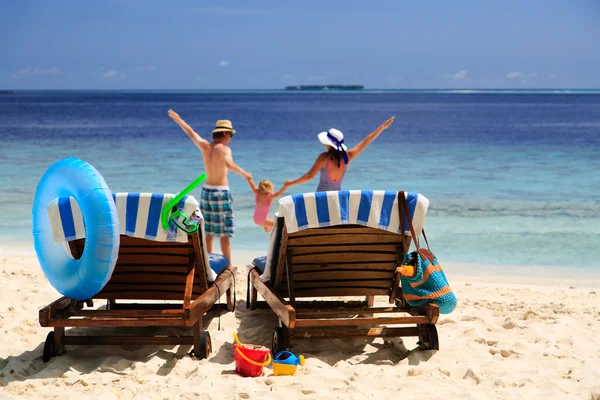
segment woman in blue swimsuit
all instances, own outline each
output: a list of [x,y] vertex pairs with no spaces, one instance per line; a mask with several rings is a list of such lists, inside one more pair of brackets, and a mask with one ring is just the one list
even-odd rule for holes
[[353,148],[349,150],[344,143],[344,137],[342,132],[333,128],[326,132],[321,132],[318,136],[321,143],[325,145],[326,151],[319,155],[310,170],[298,179],[285,181],[285,185],[290,186],[298,185],[312,180],[320,171],[320,179],[316,192],[342,190],[342,182],[348,166],[368,145],[393,123],[395,117],[391,117]]

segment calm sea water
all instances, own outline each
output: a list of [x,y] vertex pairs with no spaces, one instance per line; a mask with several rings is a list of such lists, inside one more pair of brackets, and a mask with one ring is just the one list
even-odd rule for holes
[[[0,95],[0,249],[33,250],[31,235],[31,208],[36,186],[46,169],[57,160],[69,156],[82,158],[98,168],[113,191],[178,192],[204,171],[200,153],[166,114],[171,107],[207,138],[216,119],[231,119],[237,132],[231,144],[235,162],[254,174],[255,180],[270,179],[279,187],[285,179],[295,178],[307,171],[322,148],[315,134],[333,126],[343,131],[350,147],[393,114],[397,121],[352,164],[344,181],[344,189],[375,189],[416,191],[430,198],[430,210],[425,224],[433,251],[442,261],[451,262],[600,268],[600,94],[472,93],[411,93],[395,92],[331,93],[249,92],[198,93],[188,92],[19,92]],[[266,250],[267,235],[252,223],[253,196],[243,178],[234,174],[230,177],[238,233],[232,241],[234,249]],[[315,190],[317,178],[312,182],[290,189],[290,193]]]

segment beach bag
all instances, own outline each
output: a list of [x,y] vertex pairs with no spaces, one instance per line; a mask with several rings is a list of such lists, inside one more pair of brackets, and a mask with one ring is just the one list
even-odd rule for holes
[[398,205],[401,231],[404,236],[405,228],[405,222],[410,230],[412,239],[415,245],[416,250],[405,255],[403,264],[408,265],[413,267],[415,272],[412,276],[401,275],[401,285],[404,298],[409,305],[414,306],[419,306],[428,303],[432,303],[438,305],[441,314],[446,314],[450,313],[455,309],[457,302],[456,297],[450,288],[448,281],[437,259],[430,249],[423,229],[423,236],[427,245],[427,249],[420,248],[418,239],[415,234],[404,192],[398,192]]

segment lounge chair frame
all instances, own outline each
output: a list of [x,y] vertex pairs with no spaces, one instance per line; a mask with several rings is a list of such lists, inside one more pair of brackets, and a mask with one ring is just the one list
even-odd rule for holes
[[[226,309],[232,312],[234,305],[233,290],[236,268],[229,265],[222,271],[214,282],[208,282],[206,276],[204,253],[198,232],[188,236],[188,243],[153,241],[121,235],[118,260],[111,278],[100,292],[87,301],[77,301],[63,296],[39,311],[39,319],[41,327],[53,327],[45,342],[43,358],[46,363],[52,356],[63,355],[66,345],[193,345],[193,355],[201,359],[208,357],[211,351],[210,334],[203,328],[203,316],[225,293],[227,297]],[[156,334],[147,336],[131,335],[66,335],[65,327],[191,327],[191,335],[174,335]],[[69,247],[73,256],[78,259],[84,250],[85,238],[69,242]],[[85,305],[92,307],[95,299],[107,299],[106,307],[101,309],[85,309]],[[133,300],[149,300],[149,302],[130,302]]]
[[[400,267],[410,246],[410,236],[357,225],[341,225],[332,227],[306,229],[288,235],[287,228],[283,227],[273,285],[261,281],[259,271],[252,265],[248,265],[250,309],[268,305],[279,318],[280,327],[275,330],[273,336],[272,350],[276,352],[289,348],[291,338],[340,337],[387,337],[414,336],[419,338],[418,346],[420,350],[440,349],[435,325],[439,316],[439,308],[433,303],[418,307],[410,307],[404,299],[400,285]],[[303,298],[334,297],[365,296],[365,300],[355,301],[336,301],[328,300],[298,301]],[[373,307],[375,296],[387,296],[391,307]],[[258,292],[266,302],[258,302]]]

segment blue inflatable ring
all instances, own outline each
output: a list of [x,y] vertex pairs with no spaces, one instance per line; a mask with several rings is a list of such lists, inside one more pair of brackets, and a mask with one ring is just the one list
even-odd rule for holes
[[[101,175],[93,166],[77,158],[66,158],[51,165],[42,178],[37,188],[32,211],[34,247],[43,272],[53,287],[65,296],[77,300],[88,300],[101,290],[112,276],[119,249],[119,225],[118,216],[112,194]],[[66,251],[63,243],[54,242],[47,206],[58,197],[72,196],[80,206],[85,228],[85,244],[83,253],[78,260],[73,259]]]

